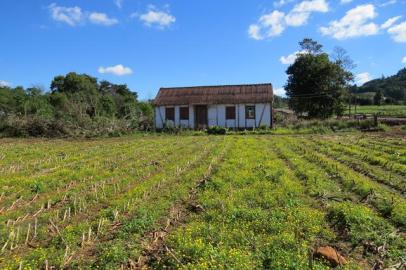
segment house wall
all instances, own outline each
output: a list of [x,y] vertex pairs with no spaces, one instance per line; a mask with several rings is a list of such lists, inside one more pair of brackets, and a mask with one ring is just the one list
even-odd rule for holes
[[164,127],[163,124],[165,121],[165,106],[156,106],[155,109],[155,128],[158,129],[162,129]]
[[[257,128],[261,126],[265,126],[270,127],[272,124],[272,112],[270,103],[260,103],[256,104],[240,104],[234,105],[230,104],[208,105],[208,126],[220,126],[230,128]],[[175,121],[170,121],[166,124],[177,127],[194,128],[195,119],[194,106],[189,106],[189,120],[180,120],[180,107],[184,106],[168,106],[175,108]],[[155,109],[155,124],[157,129],[161,129],[164,127],[165,119],[165,106],[157,106]],[[236,120],[226,120],[226,106],[236,106]],[[255,105],[255,119],[245,119],[245,109],[246,105]]]
[[[257,128],[261,126],[266,126],[270,127],[271,125],[271,104],[267,103],[260,103],[258,104],[239,104],[238,106],[237,119],[238,119],[237,128]],[[246,106],[250,106],[248,105],[255,105],[255,119],[246,119],[245,117],[246,115],[245,110]]]

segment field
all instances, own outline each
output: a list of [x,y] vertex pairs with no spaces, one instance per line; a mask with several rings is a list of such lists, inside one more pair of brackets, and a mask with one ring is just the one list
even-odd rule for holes
[[383,105],[379,106],[373,105],[369,105],[371,106],[357,106],[357,113],[368,114],[377,114],[381,116],[396,117],[406,117],[406,105]]
[[406,260],[406,140],[404,136],[390,137],[383,133],[372,134],[348,133],[343,135],[261,136],[138,136],[78,141],[72,140],[0,139],[0,269],[142,269],[330,269],[330,262],[313,254],[319,246],[331,246],[347,260],[341,269],[379,269],[400,264]]

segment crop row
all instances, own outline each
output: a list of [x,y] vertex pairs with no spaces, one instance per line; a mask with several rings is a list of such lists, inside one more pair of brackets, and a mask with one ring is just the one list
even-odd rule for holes
[[[43,224],[39,229],[35,241],[28,242],[39,247],[26,251],[27,245],[20,245],[21,249],[16,253],[25,255],[22,259],[25,265],[43,265],[44,261],[41,256],[47,256],[49,265],[64,265],[71,262],[73,254],[76,254],[77,250],[83,248],[93,241],[95,237],[101,236],[103,230],[114,225],[122,214],[136,207],[139,202],[148,201],[148,197],[154,192],[159,190],[168,179],[174,179],[184,170],[180,165],[189,166],[190,158],[193,153],[199,153],[199,157],[203,155],[201,149],[207,140],[192,146],[178,148],[176,152],[168,155],[161,151],[157,151],[163,158],[151,160],[151,164],[135,170],[132,166],[119,168],[124,174],[117,176],[118,182],[114,185],[103,185],[88,193],[81,195],[85,198],[86,206],[75,211],[71,201],[65,209],[63,216],[60,208],[55,209],[40,218],[38,222]],[[168,173],[174,171],[173,176],[167,179]],[[14,264],[20,260],[14,260]]]
[[[388,198],[389,192],[371,180],[320,154],[313,144],[305,139],[272,137],[268,142],[262,138],[242,139],[233,146],[226,160],[211,178],[202,194],[198,197],[198,201],[205,209],[203,213],[193,215],[186,224],[170,235],[167,243],[169,250],[163,260],[152,267],[192,269],[252,269],[256,268],[277,269],[297,268],[304,269],[324,269],[326,265],[317,261],[312,261],[309,251],[320,245],[333,245],[353,259],[345,267],[349,269],[364,268],[367,263],[371,267],[380,261],[389,266],[402,260],[405,255],[406,240],[397,230],[403,226],[404,200],[396,194],[391,199],[391,221],[387,220],[378,203],[384,203],[381,193]],[[346,180],[350,177],[354,179],[349,186]],[[363,262],[359,266],[356,261],[361,258]],[[368,186],[367,193],[360,192]]]
[[370,164],[365,162],[354,156],[342,151],[341,145],[335,144],[330,144],[326,143],[322,140],[313,140],[314,143],[306,142],[306,144],[311,144],[312,147],[319,152],[324,154],[346,165],[352,169],[363,174],[364,174],[373,179],[403,193],[406,193],[406,182],[404,181],[404,177],[394,172],[388,170],[379,166],[374,166]]
[[39,170],[48,166],[54,166],[54,163],[64,160],[69,162],[71,158],[79,160],[83,157],[91,157],[91,154],[104,149],[109,149],[125,145],[130,146],[141,143],[141,140],[127,141],[106,140],[103,144],[96,140],[81,142],[69,142],[57,140],[58,141],[52,141],[40,143],[38,142],[34,142],[30,144],[15,144],[12,148],[0,146],[1,151],[0,162],[0,172],[5,173],[11,173],[23,170],[27,171],[31,169],[35,170]]
[[[261,138],[245,138],[237,141],[233,146],[226,160],[208,182],[204,190],[198,197],[198,201],[204,209],[203,213],[192,215],[186,225],[179,228],[170,235],[167,244],[170,251],[165,258],[154,267],[177,269],[311,269],[330,269],[320,261],[312,261],[309,252],[318,241],[329,241],[335,237],[333,231],[326,225],[324,212],[312,206],[312,199],[305,194],[305,188],[283,161],[274,152],[272,143]],[[355,263],[350,263],[351,267],[356,267]]]
[[[15,170],[0,179],[3,190],[0,199],[0,244],[0,268],[9,269],[79,269],[108,269],[141,268],[146,261],[153,268],[186,269],[330,269],[326,262],[312,257],[317,246],[332,246],[349,260],[342,269],[372,268],[378,264],[388,267],[405,258],[406,242],[404,231],[406,224],[406,204],[404,193],[402,141],[376,139],[380,145],[368,148],[368,142],[374,138],[357,135],[334,136],[303,137],[271,136],[181,137],[165,137],[110,139],[101,147],[103,141],[85,141],[80,151],[80,143],[70,142],[62,146],[57,142],[47,142],[28,145]],[[0,157],[0,169],[12,168],[12,158],[17,156],[10,143],[0,146],[7,153]],[[41,150],[49,151],[51,157],[41,154]],[[151,254],[151,246],[156,249],[157,254]],[[353,146],[351,140],[361,142]],[[377,156],[381,148],[383,153]],[[16,147],[22,149],[23,144]]]
[[406,225],[406,202],[403,196],[394,192],[392,192],[386,187],[376,182],[365,175],[352,170],[351,168],[314,150],[306,144],[306,140],[302,140],[287,138],[290,145],[294,146],[296,151],[300,151],[306,159],[316,164],[325,171],[333,178],[340,182],[345,189],[353,192],[359,196],[361,200],[367,201],[377,209],[381,213],[383,217],[388,217],[397,225],[404,228]]
[[145,140],[130,140],[119,143],[119,142],[114,143],[109,141],[105,143],[96,145],[92,145],[89,147],[85,144],[81,149],[80,146],[72,147],[69,143],[65,146],[56,146],[50,150],[42,149],[40,144],[33,155],[33,160],[13,159],[13,154],[15,150],[11,151],[5,151],[3,155],[11,161],[0,167],[3,176],[3,181],[7,179],[12,179],[19,176],[30,175],[44,175],[63,169],[77,169],[86,164],[90,161],[98,157],[106,157],[116,155],[121,152],[123,155],[128,154],[126,149],[132,149],[136,150],[149,145],[153,142],[156,144],[164,144],[166,140],[162,140],[156,141],[143,139]]
[[379,166],[389,171],[392,171],[406,177],[406,165],[402,164],[402,160],[398,160],[397,155],[387,154],[370,149],[353,144],[346,143],[342,141],[339,142],[339,146],[336,142],[332,142],[324,139],[319,141],[321,143],[330,147],[332,147],[342,152],[353,156],[358,158],[363,161],[375,166]]
[[[14,211],[20,207],[31,208],[38,207],[35,202],[44,203],[52,200],[51,196],[62,193],[67,193],[76,189],[80,190],[98,181],[115,178],[124,172],[117,168],[126,168],[130,166],[134,169],[149,161],[147,159],[153,159],[161,153],[158,151],[153,152],[154,144],[150,144],[140,149],[134,148],[123,149],[120,151],[113,150],[107,155],[100,155],[89,161],[75,170],[61,169],[51,174],[43,175],[35,177],[27,176],[21,177],[14,179],[8,179],[8,185],[3,185],[6,192],[1,201],[0,208],[0,214],[8,211]],[[174,147],[169,148],[172,152],[176,151]],[[168,154],[168,151],[161,154]],[[163,151],[168,148],[163,147]],[[159,144],[155,146],[163,146]],[[152,152],[152,155],[147,155]]]
[[[126,167],[120,167],[121,174],[117,176],[117,183],[108,185],[104,182],[99,185],[87,184],[92,188],[82,194],[73,192],[68,193],[69,197],[64,195],[64,199],[59,198],[57,201],[51,203],[50,209],[43,208],[42,215],[34,220],[38,220],[38,225],[42,230],[38,229],[36,239],[40,246],[45,245],[44,241],[48,238],[49,234],[46,224],[48,224],[50,219],[54,219],[54,223],[60,231],[62,227],[69,227],[69,224],[74,224],[74,220],[73,216],[82,216],[96,213],[99,207],[104,208],[111,202],[110,197],[117,197],[123,189],[138,185],[141,178],[145,180],[153,175],[158,170],[163,171],[168,160],[170,164],[176,163],[176,156],[179,154],[187,156],[201,148],[204,142],[191,147],[184,147],[184,149],[177,149],[177,151],[170,155],[167,153],[160,151],[162,158],[157,160],[151,160],[149,165],[141,163],[139,169],[130,165]],[[34,223],[30,221],[27,225],[27,219],[22,224],[11,226],[3,233],[8,233],[8,238],[2,240],[8,241],[13,236],[14,232],[20,228],[27,234],[29,226],[34,227]]]
[[[351,190],[347,190],[330,174],[308,159],[305,154],[296,151],[295,146],[286,146],[284,141],[278,141],[276,146],[283,159],[285,159],[295,172],[296,176],[304,183],[307,188],[307,193],[318,201],[323,208],[327,211],[327,220],[337,232],[338,240],[344,241],[348,241],[352,244],[353,254],[357,250],[365,256],[370,257],[371,265],[377,260],[382,259],[389,265],[399,261],[405,255],[404,248],[406,245],[406,241],[391,223],[382,217],[366,204],[359,201],[358,196],[354,196]],[[378,251],[378,247],[385,246],[385,250]]]

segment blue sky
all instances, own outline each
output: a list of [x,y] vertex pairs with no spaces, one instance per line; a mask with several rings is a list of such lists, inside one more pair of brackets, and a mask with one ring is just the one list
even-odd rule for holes
[[358,66],[354,71],[359,83],[385,75],[392,75],[406,65],[406,0],[373,0],[369,1],[347,0],[330,1],[326,0],[277,0],[273,1],[257,0],[182,0],[169,1],[151,0],[49,0],[0,0],[0,15],[2,21],[0,28],[0,84],[31,86],[38,85],[48,89],[53,77],[73,71],[88,74],[117,83],[125,83],[143,99],[153,98],[160,87],[227,84],[262,83],[271,82],[278,93],[282,93],[286,78],[285,71],[298,49],[298,42],[305,37],[310,37],[322,43],[326,52],[331,52],[336,45],[345,48]]

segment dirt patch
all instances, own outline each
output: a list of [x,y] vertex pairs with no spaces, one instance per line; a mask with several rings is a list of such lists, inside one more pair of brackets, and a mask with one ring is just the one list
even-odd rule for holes
[[321,246],[323,247],[318,247],[314,253],[314,257],[317,258],[321,258],[329,262],[332,267],[337,267],[335,266],[347,264],[347,260],[335,249],[329,246]]

